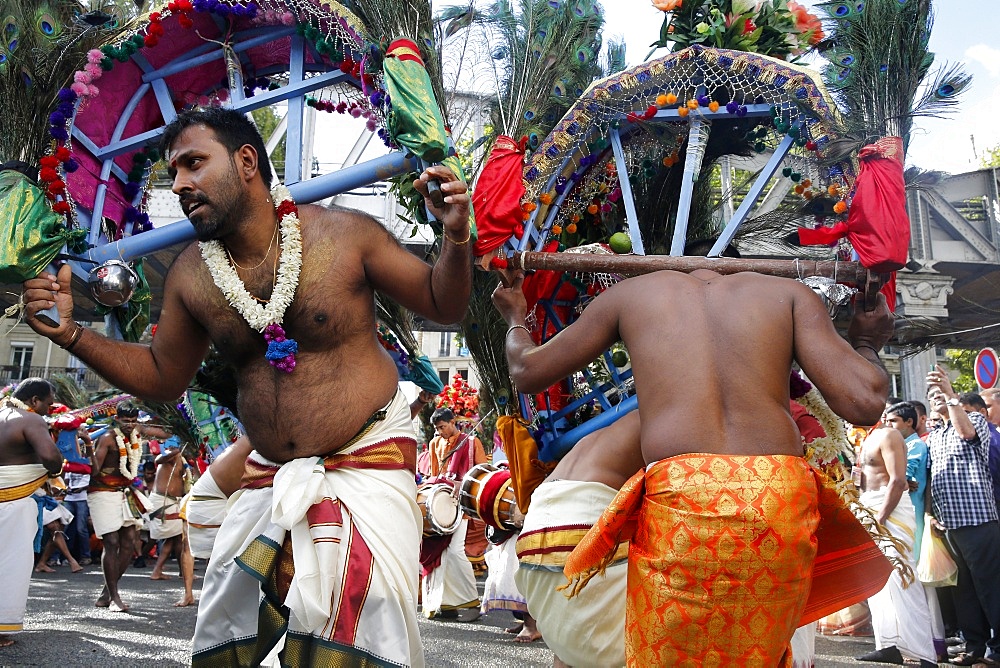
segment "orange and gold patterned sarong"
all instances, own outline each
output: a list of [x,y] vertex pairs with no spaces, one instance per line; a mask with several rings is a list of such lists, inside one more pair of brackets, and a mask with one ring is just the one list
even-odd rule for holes
[[[626,625],[626,657],[629,666],[791,666],[789,642],[796,628],[832,607],[881,588],[892,568],[838,496],[800,456],[732,456],[692,454],[665,459],[630,478],[599,521],[569,557],[564,571],[575,592],[602,568],[620,540],[630,540]],[[810,600],[814,567],[822,564],[825,575],[838,579],[846,594],[831,596],[832,587],[820,586],[820,602]],[[828,525],[819,534],[827,538],[816,553],[821,516]],[[831,567],[831,554],[835,563],[845,563],[845,568]]]

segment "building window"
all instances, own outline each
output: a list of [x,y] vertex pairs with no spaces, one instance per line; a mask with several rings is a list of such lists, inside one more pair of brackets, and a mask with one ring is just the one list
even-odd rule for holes
[[452,336],[450,332],[440,332],[439,357],[451,357],[451,342]]
[[469,378],[469,370],[467,369],[458,369],[457,374],[461,377],[463,381],[467,382]]
[[30,376],[30,369],[32,361],[33,347],[33,343],[11,343],[10,366],[14,367],[11,372],[16,375],[11,380],[20,380]]
[[447,386],[450,382],[449,375],[449,370],[439,370],[438,373],[440,379],[443,385]]

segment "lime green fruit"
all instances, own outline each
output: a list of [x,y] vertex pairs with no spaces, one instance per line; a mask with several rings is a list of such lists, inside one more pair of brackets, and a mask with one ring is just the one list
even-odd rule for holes
[[610,237],[609,244],[611,248],[615,253],[622,254],[630,253],[632,250],[632,243],[628,235],[624,232],[617,232]]
[[627,352],[623,350],[618,350],[612,353],[612,361],[616,367],[621,368],[625,367],[629,363],[629,358]]

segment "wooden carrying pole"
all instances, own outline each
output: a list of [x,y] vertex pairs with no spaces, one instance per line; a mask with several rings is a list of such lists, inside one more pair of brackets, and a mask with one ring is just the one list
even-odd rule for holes
[[865,295],[866,311],[875,308],[878,291],[886,278],[871,273],[858,262],[799,260],[712,258],[698,256],[628,255],[612,255],[581,253],[554,253],[529,251],[515,254],[509,263],[512,268],[528,271],[541,270],[582,273],[603,273],[633,276],[667,270],[689,273],[699,269],[707,269],[724,275],[745,272],[751,272],[794,279],[819,276],[855,286]]

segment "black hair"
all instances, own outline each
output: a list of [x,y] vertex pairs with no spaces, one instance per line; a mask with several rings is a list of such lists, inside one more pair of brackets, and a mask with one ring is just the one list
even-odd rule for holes
[[903,402],[902,398],[896,397],[891,396],[887,398],[885,402],[886,406],[892,406]]
[[986,410],[987,407],[982,397],[978,393],[972,392],[960,394],[959,397],[959,402],[962,404],[978,410]]
[[927,416],[927,409],[926,405],[922,402],[917,400],[910,400],[908,403],[913,407],[918,416]]
[[42,399],[46,398],[54,394],[54,387],[48,380],[38,377],[32,377],[23,380],[17,385],[13,393],[14,397],[23,402],[27,402],[36,397]]
[[116,405],[116,416],[120,418],[127,418],[134,419],[139,417],[140,408],[135,403],[130,400],[123,400]]
[[909,402],[896,402],[888,407],[885,411],[886,414],[894,414],[906,421],[912,422],[912,428],[916,429],[917,419],[917,413],[913,405]]
[[[684,256],[696,256],[707,257],[709,253],[717,241],[719,237],[710,237],[710,238],[688,241],[685,246],[684,251]],[[742,258],[739,252],[732,244],[728,244],[720,256],[722,257],[737,258]]]
[[449,422],[454,421],[454,413],[450,409],[442,407],[434,411],[431,418],[431,424],[435,424],[440,421]]
[[265,184],[270,189],[273,177],[264,141],[256,127],[243,113],[228,108],[215,107],[203,110],[192,110],[180,113],[172,122],[166,126],[160,141],[160,151],[165,157],[179,135],[188,128],[199,125],[205,126],[213,131],[217,139],[229,151],[230,156],[245,145],[249,145],[256,151],[258,158],[258,170]]

